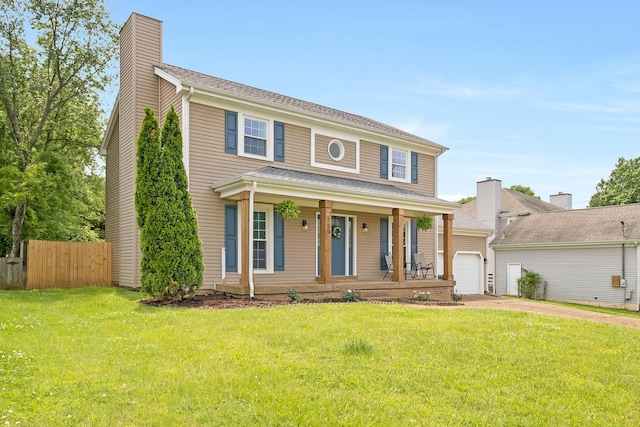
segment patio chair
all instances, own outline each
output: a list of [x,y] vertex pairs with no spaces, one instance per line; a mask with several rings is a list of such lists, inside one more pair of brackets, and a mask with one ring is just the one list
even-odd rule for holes
[[435,278],[435,272],[434,268],[433,263],[427,263],[425,257],[424,253],[414,253],[415,274],[411,276],[416,279],[420,278],[423,279],[427,279],[430,271],[431,271],[431,275]]
[[393,275],[393,265],[392,258],[390,254],[386,254],[384,255],[387,266],[387,270],[384,277],[383,276],[383,280],[386,279],[387,275]]

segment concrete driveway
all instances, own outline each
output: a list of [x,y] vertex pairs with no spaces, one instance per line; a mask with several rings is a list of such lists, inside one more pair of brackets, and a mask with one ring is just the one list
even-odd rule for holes
[[462,301],[465,305],[449,306],[453,309],[475,308],[484,309],[518,310],[534,312],[563,317],[587,320],[640,329],[640,315],[637,317],[629,317],[565,307],[528,300],[522,299],[477,295],[465,295]]

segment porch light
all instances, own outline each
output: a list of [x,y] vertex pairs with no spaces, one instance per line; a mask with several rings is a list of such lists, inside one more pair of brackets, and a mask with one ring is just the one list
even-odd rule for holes
[[366,223],[363,223],[362,226],[362,231],[366,233],[367,232],[369,231],[368,226]]
[[308,229],[308,223],[306,219],[303,219],[302,222],[302,229],[303,231],[307,231]]

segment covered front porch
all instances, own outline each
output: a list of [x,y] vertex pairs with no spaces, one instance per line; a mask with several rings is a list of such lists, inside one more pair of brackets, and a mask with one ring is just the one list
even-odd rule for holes
[[[362,299],[388,299],[409,298],[415,293],[429,293],[431,299],[449,300],[454,285],[453,268],[452,226],[455,204],[396,186],[269,167],[265,167],[212,185],[231,213],[224,226],[232,235],[237,229],[237,240],[225,239],[223,264],[227,268],[212,289],[234,296],[269,299],[284,299],[291,288],[299,293],[303,299],[339,298],[341,290],[351,289]],[[411,279],[406,276],[406,269],[411,266],[414,253],[437,248],[437,233],[416,231],[416,217],[425,216],[443,216],[443,248],[442,275],[437,279]],[[303,210],[302,230],[298,220],[277,221],[272,207],[284,199],[294,200]],[[385,255],[390,255],[392,265],[388,276]],[[270,236],[270,222],[277,224]],[[277,253],[284,245],[288,250]]]

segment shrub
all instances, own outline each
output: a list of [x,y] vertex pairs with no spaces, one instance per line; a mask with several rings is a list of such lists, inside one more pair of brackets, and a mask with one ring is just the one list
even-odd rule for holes
[[519,292],[521,296],[528,299],[532,299],[536,297],[537,293],[537,289],[542,280],[540,274],[534,272],[529,270],[523,269],[524,275],[518,280]]
[[354,291],[350,290],[342,290],[341,293],[341,297],[342,301],[347,302],[355,302],[357,301],[357,297]]
[[298,302],[300,299],[300,293],[297,291],[293,289],[289,289],[287,293],[287,295],[291,302]]
[[462,300],[464,295],[460,293],[455,292],[455,290],[451,293],[451,297],[454,302],[458,302]]

